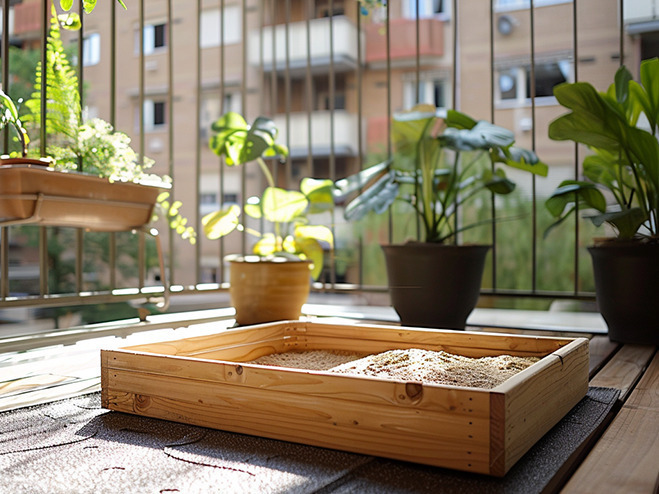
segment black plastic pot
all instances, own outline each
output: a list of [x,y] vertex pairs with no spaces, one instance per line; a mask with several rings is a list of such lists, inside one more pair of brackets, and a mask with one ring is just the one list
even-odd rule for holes
[[588,248],[592,259],[596,290],[596,296],[600,311],[607,324],[610,340],[617,342],[659,345],[659,243],[642,244],[631,242],[608,242]]
[[391,303],[400,317],[402,325],[451,329],[464,329],[469,315],[475,307],[479,297],[486,255],[491,247],[483,245],[451,245],[411,242],[406,244],[381,246],[385,254]]

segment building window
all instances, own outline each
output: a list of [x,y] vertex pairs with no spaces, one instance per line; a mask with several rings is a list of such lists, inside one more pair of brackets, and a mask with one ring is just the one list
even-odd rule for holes
[[447,100],[448,89],[447,91],[448,84],[445,78],[434,76],[431,74],[421,74],[418,83],[415,78],[404,81],[403,92],[403,109],[409,109],[418,103],[432,104],[436,107],[446,107],[450,106]]
[[[167,121],[166,114],[166,101],[146,99],[143,106],[145,131],[155,131],[160,130],[165,126]],[[136,128],[139,128],[139,120],[140,116],[138,111],[136,114]]]
[[239,6],[229,6],[224,9],[223,16],[220,9],[211,9],[202,11],[200,29],[200,44],[202,48],[207,48],[216,46],[220,46],[222,42],[226,45],[239,43],[242,38],[242,31],[241,10]]
[[[495,10],[509,10],[526,9],[530,8],[530,0],[497,0],[495,6]],[[539,7],[551,5],[556,4],[566,3],[570,3],[574,0],[535,0],[534,7]]]
[[83,66],[92,66],[98,64],[100,61],[100,44],[101,38],[99,33],[93,33],[88,35],[83,38]]
[[[162,50],[167,46],[166,39],[166,35],[167,27],[166,23],[158,23],[156,24],[148,24],[144,26],[143,34],[144,42],[144,54],[147,55]],[[136,31],[135,36],[135,53],[139,55],[140,44],[139,31]]]
[[418,7],[418,18],[426,18],[436,16],[440,14],[448,14],[450,0],[404,0],[403,7],[403,15],[408,18],[413,19],[417,17],[417,5]]
[[[529,64],[524,66],[510,67],[499,69],[497,73],[497,101],[502,102],[516,102],[516,104],[525,104],[531,97],[531,68]],[[535,98],[553,98],[553,89],[556,85],[573,80],[572,62],[565,59],[556,61],[538,62],[535,65]]]
[[330,9],[330,4],[325,2],[320,4],[316,6],[317,17],[322,18],[345,15],[345,8],[342,0],[335,0]]

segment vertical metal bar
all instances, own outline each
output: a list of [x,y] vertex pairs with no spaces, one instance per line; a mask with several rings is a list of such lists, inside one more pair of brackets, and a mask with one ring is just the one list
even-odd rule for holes
[[[490,60],[490,119],[493,124],[495,121],[495,99],[494,56],[495,52],[494,47],[494,0],[490,0],[489,33],[489,42],[490,48],[489,52]],[[497,245],[496,240],[497,236],[496,217],[496,197],[494,193],[490,193],[491,215],[492,257],[492,273],[491,282],[493,291],[496,291],[497,285]],[[495,167],[494,162],[492,165],[492,170],[494,173]]]
[[[145,121],[144,108],[145,86],[145,4],[146,0],[139,0],[139,26],[140,32],[139,37],[139,66],[138,70],[139,86],[139,94],[138,98],[139,112],[139,163],[144,165],[145,137]],[[143,288],[145,279],[144,266],[144,234],[140,232],[136,234],[139,236],[138,249],[138,284],[139,288]]]
[[[620,23],[619,28],[619,48],[620,56],[619,58],[620,62],[620,66],[624,65],[625,60],[624,49],[624,4],[625,0],[619,0],[618,5],[619,3],[619,11],[618,18]],[[655,9],[658,7],[655,1]]]
[[[530,85],[532,130],[531,137],[531,146],[533,151],[536,152],[536,101],[535,58],[535,23],[534,0],[530,0]],[[532,192],[532,292],[537,292],[537,212],[536,179],[534,174],[531,178]]]
[[[243,40],[242,49],[241,87],[241,107],[243,115],[248,116],[247,107],[247,52],[248,48],[247,25],[247,10],[246,0],[242,0],[242,36]],[[244,204],[247,198],[247,192],[246,183],[247,179],[246,166],[240,167],[241,173],[241,200]],[[241,252],[244,256],[247,252],[247,233],[244,228],[241,234]],[[274,36],[274,24],[273,26],[273,38]],[[274,53],[273,51],[273,65],[274,63]]]
[[[10,0],[2,0],[3,23],[1,48],[2,52],[2,88],[5,92],[9,93],[9,16]],[[1,227],[0,232],[1,237],[0,244],[0,298],[5,299],[9,294],[9,227]],[[5,128],[3,132],[3,148],[5,153],[9,153],[9,129]]]
[[[290,62],[290,13],[291,7],[290,0],[285,0],[285,22],[284,26],[285,42],[285,62],[284,83],[285,119],[287,148],[291,150],[291,122],[290,118],[291,108],[291,85]],[[290,157],[286,160],[285,169],[285,179],[286,187],[292,187],[292,160]]]
[[[9,14],[10,4],[9,0],[2,0],[2,12],[3,16],[2,25],[2,42],[1,46],[2,54],[2,89],[9,95]],[[9,129],[7,126],[3,131],[3,138],[4,152],[8,154],[9,152]]]
[[[116,1],[110,2],[110,96],[110,122],[113,128],[116,128],[116,50]],[[117,285],[116,267],[117,261],[117,237],[114,232],[109,234],[109,257],[110,279],[110,290],[115,289]]]
[[[80,123],[84,119],[82,114],[84,106],[83,92],[84,82],[84,17],[83,2],[78,2],[78,13],[81,25],[79,32],[77,51],[78,61],[78,90],[80,105],[80,113],[78,116]],[[83,273],[84,243],[84,234],[82,229],[78,228],[75,233],[75,251],[76,249],[75,264],[76,292],[79,293],[83,290]],[[82,157],[78,157],[77,170],[83,172],[83,164]]]
[[[200,203],[201,152],[200,131],[201,107],[201,84],[202,62],[202,55],[200,37],[202,9],[202,0],[197,0],[196,7],[196,37],[197,41],[196,54],[196,82],[195,105],[195,131],[196,141],[194,163],[195,161],[195,169],[194,174],[195,180],[194,184],[195,192],[195,227],[197,232],[201,232]],[[198,241],[195,245],[195,282],[199,284],[202,280],[201,271],[201,258],[202,252],[201,248],[202,242]]]
[[[388,1],[385,6],[385,33],[386,55],[386,72],[387,88],[386,92],[387,134],[387,155],[388,159],[392,158],[392,150],[391,127],[392,111],[391,96],[392,98],[391,83],[391,39],[390,4]],[[390,208],[388,212],[388,242],[393,244],[393,216]]]
[[[40,113],[40,152],[41,156],[46,156],[47,134],[46,135],[47,105],[47,42],[49,31],[49,11],[50,2],[47,0],[42,0],[41,3],[41,69],[41,77],[40,100],[41,104]],[[48,260],[47,245],[48,237],[46,227],[40,227],[39,232],[40,286],[40,294],[43,296],[48,293]]]
[[[220,116],[226,112],[224,105],[226,94],[226,88],[225,84],[226,74],[225,53],[226,55],[225,44],[225,0],[220,0],[220,61],[219,65],[220,75]],[[224,204],[225,176],[224,158],[219,157],[218,166],[219,164],[219,193],[218,202],[222,208]],[[225,253],[225,239],[223,237],[219,239],[219,283],[223,283],[225,279],[224,261]]]
[[[330,0],[329,9],[330,7],[329,24],[329,88],[330,110],[330,148],[329,173],[331,181],[336,181],[335,131],[336,91],[336,76],[334,60],[335,47],[334,44],[334,0]],[[332,288],[336,285],[335,256],[330,256],[330,281]],[[331,229],[333,234],[335,234],[335,228],[334,211],[332,208],[331,213]]]
[[[421,102],[420,87],[420,19],[419,0],[415,0],[416,4],[415,20],[416,30],[415,47],[416,45],[415,56],[415,101],[417,105]],[[419,221],[419,215],[416,215],[417,219],[417,235],[418,237]]]
[[306,23],[306,59],[305,84],[307,124],[307,166],[306,175],[313,176],[313,158],[312,135],[313,86],[313,81],[311,71],[311,18],[313,14],[313,0],[307,0],[306,4],[307,8]]
[[[578,294],[580,281],[579,271],[580,255],[579,244],[580,232],[579,203],[575,200],[574,229],[574,295]],[[578,0],[573,0],[573,55],[574,77],[575,82],[578,81],[578,17]],[[580,163],[579,144],[574,142],[574,179],[578,181],[580,173]]]
[[[357,134],[358,142],[358,157],[360,170],[363,166],[364,146],[362,119],[363,121],[363,81],[362,66],[363,62],[362,57],[362,22],[361,7],[359,3],[355,1],[357,16],[357,64],[356,71],[357,103],[358,101],[357,114],[358,130]],[[362,290],[364,281],[364,253],[363,236],[359,234],[358,241],[358,286]]]
[[[452,11],[453,19],[452,47],[453,59],[452,88],[452,105],[454,109],[459,109],[458,92],[458,77],[459,65],[458,46],[459,16],[457,8],[458,3],[457,0],[453,0],[453,13]],[[454,215],[454,228],[456,232],[459,230],[460,209],[456,207]],[[458,233],[454,237],[454,243],[458,244]]]
[[[174,79],[174,47],[172,5],[172,0],[167,0],[167,44],[168,48],[167,55],[168,64],[167,71],[167,114],[168,136],[168,173],[169,177],[174,178]],[[170,288],[175,282],[175,255],[174,232],[171,228],[167,228],[168,234],[168,249],[169,253],[168,266],[168,273],[161,273],[161,281],[167,277]],[[172,181],[170,192],[170,201],[173,201],[175,197],[175,180]],[[168,286],[164,286],[164,290],[168,290]],[[117,2],[112,2],[113,6]]]

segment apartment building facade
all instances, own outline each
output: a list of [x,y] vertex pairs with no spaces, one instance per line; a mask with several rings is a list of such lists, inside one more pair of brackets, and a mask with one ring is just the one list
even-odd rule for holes
[[[657,0],[624,1],[622,11],[618,0],[465,0],[391,0],[364,16],[356,0],[202,0],[198,5],[181,1],[128,2],[125,11],[112,2],[99,2],[92,16],[84,16],[82,57],[86,115],[102,117],[133,137],[133,145],[156,162],[154,171],[174,178],[174,196],[183,202],[183,212],[198,228],[200,216],[225,204],[240,203],[264,187],[256,167],[230,168],[209,151],[210,123],[226,111],[240,111],[250,120],[261,114],[273,117],[291,154],[287,164],[271,163],[280,184],[295,187],[302,176],[339,178],[391,152],[388,133],[390,115],[420,102],[455,108],[514,130],[521,146],[535,149],[552,170],[548,179],[534,185],[529,177],[521,177],[520,189],[530,196],[551,190],[562,179],[576,174],[574,146],[549,141],[546,130],[550,120],[564,112],[551,95],[554,84],[586,79],[604,90],[622,60],[634,69],[656,51]],[[176,258],[173,282],[184,285],[226,281],[222,256],[248,247],[250,241],[237,233],[220,242],[201,239],[194,247],[174,236]],[[35,21],[19,21],[18,11],[40,1],[26,0],[13,8],[16,36],[35,28]],[[329,219],[337,228],[340,245],[350,245],[350,228],[343,228],[339,214]],[[626,31],[621,55],[618,39],[621,23]],[[578,24],[579,38],[574,42],[574,18]],[[69,43],[78,41],[79,32],[69,35]],[[108,21],[116,8],[116,27]]]

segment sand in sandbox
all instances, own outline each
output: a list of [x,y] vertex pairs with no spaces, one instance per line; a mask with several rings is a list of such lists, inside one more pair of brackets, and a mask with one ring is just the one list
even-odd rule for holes
[[407,349],[403,350],[393,350],[377,354],[364,356],[352,353],[321,351],[291,352],[267,355],[251,362],[255,364],[332,372],[351,375],[376,377],[386,379],[420,382],[430,384],[443,384],[490,389],[502,383],[539,360],[535,357],[521,357],[506,355],[491,357],[471,358],[440,351],[434,351],[419,349]]

